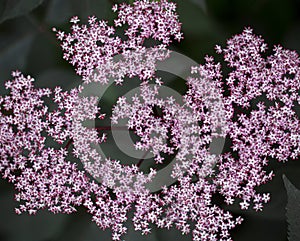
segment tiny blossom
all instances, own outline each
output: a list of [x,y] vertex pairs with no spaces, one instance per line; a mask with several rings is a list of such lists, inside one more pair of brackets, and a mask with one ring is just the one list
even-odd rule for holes
[[[76,16],[71,19],[72,33],[54,30],[62,44],[65,59],[71,63],[85,82],[95,81],[105,85],[111,77],[118,84],[123,84],[124,78],[137,76],[141,79],[140,94],[130,98],[120,97],[113,109],[111,118],[112,124],[127,118],[127,127],[140,138],[135,144],[135,148],[152,152],[157,163],[164,163],[163,154],[176,154],[172,177],[178,181],[167,187],[163,184],[159,192],[153,194],[146,186],[157,176],[157,169],[151,168],[149,174],[144,174],[137,164],[123,165],[120,161],[101,156],[94,147],[106,140],[106,134],[99,134],[97,130],[84,125],[85,121],[105,118],[98,106],[98,98],[94,96],[85,97],[80,95],[85,88],[81,86],[65,92],[58,86],[54,90],[33,88],[34,79],[17,71],[12,72],[12,80],[6,81],[5,86],[10,92],[7,96],[0,97],[0,175],[15,185],[17,201],[21,204],[14,210],[19,214],[26,212],[34,214],[41,209],[46,209],[54,213],[73,213],[78,206],[84,206],[99,228],[112,230],[112,240],[121,240],[127,229],[124,224],[130,211],[134,211],[132,221],[135,229],[145,235],[151,232],[153,226],[169,229],[174,226],[184,234],[192,233],[194,241],[232,240],[229,232],[244,220],[240,217],[235,217],[214,203],[214,195],[222,195],[228,206],[238,201],[242,210],[252,208],[256,211],[263,211],[263,206],[271,200],[270,193],[259,193],[256,188],[272,179],[274,174],[265,170],[272,158],[284,163],[289,159],[298,159],[300,152],[300,121],[294,107],[300,104],[299,91],[300,82],[299,56],[295,51],[287,50],[280,46],[275,46],[270,56],[262,57],[267,48],[262,38],[254,34],[250,27],[228,40],[226,47],[216,46],[216,52],[222,55],[230,70],[228,76],[223,76],[220,63],[215,63],[214,58],[206,55],[204,64],[192,67],[186,83],[188,88],[178,104],[173,96],[158,97],[164,81],[155,77],[156,62],[168,58],[170,53],[167,48],[173,39],[178,41],[182,38],[175,4],[166,0],[156,1],[136,1],[131,5],[123,3],[112,7],[118,16],[114,21],[114,26],[108,26],[107,22],[90,17],[87,25],[79,24],[80,19]],[[231,142],[230,151],[219,155],[210,154],[210,145],[215,137],[228,138]],[[115,35],[116,27],[128,26],[125,32],[125,40]],[[56,149],[45,145],[47,138],[51,138],[61,146]],[[50,98],[57,106],[52,112],[44,102],[44,98]],[[147,49],[143,44],[146,39],[156,40],[160,43]],[[70,157],[79,159],[83,165],[82,170]],[[121,54],[119,62],[112,59]]]
[[[171,96],[165,99],[157,98],[156,96],[159,90],[159,86],[155,84],[152,88],[146,81],[140,86],[142,101],[136,96],[132,97],[132,104],[126,102],[126,98],[122,97],[119,100],[113,110],[112,123],[118,123],[118,119],[129,118],[128,123],[128,127],[134,130],[136,134],[140,137],[140,141],[135,143],[136,148],[147,151],[149,150],[154,154],[156,162],[160,163],[164,160],[160,153],[173,154],[177,149],[178,151],[176,158],[182,163],[177,165],[176,169],[172,175],[179,176],[183,174],[183,170],[189,169],[191,173],[193,170],[189,168],[193,159],[198,160],[203,169],[201,171],[203,176],[206,176],[211,170],[208,159],[205,164],[201,163],[208,154],[205,152],[207,143],[208,144],[212,141],[208,132],[215,132],[216,127],[223,127],[218,123],[213,123],[205,113],[204,110],[205,104],[197,103],[197,108],[194,108],[190,105],[192,101],[191,98],[200,98],[200,93],[198,97],[192,92],[188,92],[185,99],[183,99],[186,103],[182,105],[176,104]],[[210,89],[206,89],[207,98],[217,98],[217,93],[213,93],[214,89],[210,87]],[[209,131],[197,125],[199,121],[203,121],[208,126],[210,126]],[[157,107],[162,109],[162,117],[154,112]],[[168,133],[171,133],[170,146],[163,140],[168,139]],[[214,158],[212,158],[211,165],[214,163]],[[212,115],[212,120],[217,119]],[[198,82],[200,87],[201,82],[200,79]],[[206,99],[206,104],[210,102]],[[208,87],[204,86],[203,90]]]
[[[1,100],[3,107],[9,113],[6,115],[1,114],[0,118],[1,138],[0,144],[1,160],[1,170],[2,177],[7,179],[14,184],[18,192],[15,197],[20,202],[20,206],[15,211],[19,213],[27,211],[31,214],[35,214],[38,209],[48,208],[52,212],[56,213],[60,212],[69,213],[76,211],[75,207],[82,204],[83,197],[88,189],[88,181],[83,172],[77,170],[76,165],[71,163],[65,159],[67,152],[63,149],[56,150],[45,146],[46,137],[42,133],[47,130],[49,123],[46,117],[48,110],[41,97],[48,97],[52,94],[50,89],[35,89],[33,86],[34,79],[29,76],[25,76],[19,72],[13,72],[14,79],[8,82],[6,86],[10,91],[10,95]],[[77,193],[79,189],[81,193]]]
[[[151,67],[156,60],[166,59],[160,52],[163,50],[172,42],[172,37],[179,42],[182,38],[180,31],[181,27],[176,10],[175,4],[166,0],[158,1],[153,1],[145,0],[143,1],[135,1],[133,5],[124,3],[113,6],[113,11],[117,11],[118,16],[114,21],[114,26],[109,26],[106,21],[99,21],[94,16],[89,18],[88,25],[82,24],[83,25],[76,24],[80,21],[77,16],[73,17],[70,22],[73,23],[72,28],[72,33],[65,34],[63,31],[56,31],[58,40],[60,40],[65,59],[71,63],[76,69],[76,73],[81,76],[85,82],[96,81],[107,84],[108,78],[113,78],[117,84],[121,84],[123,79],[127,74],[129,77],[138,76],[142,79],[147,79],[154,76],[153,70],[149,66],[149,60]],[[129,50],[135,50],[137,54],[144,53],[146,49],[143,42],[147,39],[160,40],[159,44],[152,46],[151,51],[147,50],[147,61],[141,68],[141,58],[139,56],[133,56]],[[127,24],[128,26],[124,33],[126,40],[123,40],[114,34],[117,28]],[[115,62],[112,58],[121,54],[123,59],[118,62],[118,66],[114,66]],[[127,70],[129,66],[132,66],[128,71],[121,71],[124,66]],[[138,62],[140,67],[135,67]]]
[[[272,178],[273,172],[267,173],[262,168],[268,164],[267,159],[270,157],[284,162],[289,158],[296,159],[299,155],[299,141],[300,123],[294,108],[294,104],[296,103],[299,89],[299,58],[296,52],[284,49],[280,46],[274,47],[274,54],[266,58],[262,57],[261,53],[265,51],[266,46],[261,37],[256,36],[252,34],[252,30],[248,28],[242,34],[234,36],[232,39],[228,40],[228,46],[218,53],[223,53],[229,67],[234,67],[234,71],[230,72],[226,81],[230,90],[230,94],[223,102],[228,103],[236,104],[242,107],[239,111],[235,110],[233,117],[237,115],[237,120],[233,120],[229,122],[229,134],[233,144],[232,149],[238,153],[238,160],[229,154],[223,155],[219,165],[219,173],[217,182],[221,187],[221,192],[226,198],[227,202],[232,203],[232,197],[236,196],[243,199],[241,203],[241,208],[248,208],[248,202],[253,198],[255,203],[254,209],[257,211],[262,209],[262,202],[269,202],[269,194],[263,194],[263,199],[258,197],[254,188],[266,182]],[[259,96],[265,96],[274,103],[269,106],[260,101],[248,115],[249,107],[254,105],[252,101]],[[291,73],[295,75],[292,78],[283,76]]]

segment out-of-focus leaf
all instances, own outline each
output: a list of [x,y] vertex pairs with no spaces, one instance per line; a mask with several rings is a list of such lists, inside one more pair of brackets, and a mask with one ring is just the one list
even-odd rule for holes
[[10,19],[27,14],[28,13],[40,5],[43,1],[44,0],[1,0],[0,3],[0,5],[2,8],[0,12],[1,14],[0,19],[0,23],[6,20]]
[[207,9],[206,5],[206,1],[204,0],[189,0],[194,3],[204,11],[202,12],[205,12],[206,14]]
[[49,5],[46,16],[46,22],[50,23],[51,24],[59,24],[66,23],[70,19],[73,14],[72,13],[72,5],[71,1],[67,0],[52,0]]
[[84,20],[86,20],[88,16],[94,15],[100,19],[104,18],[106,14],[109,9],[109,5],[107,0],[52,0],[48,9],[46,17],[46,21],[51,24],[59,24],[66,23],[72,16],[77,15]]
[[11,72],[12,70],[19,69],[21,70],[25,68],[27,56],[28,56],[34,37],[34,34],[29,34],[11,43],[6,42],[6,44],[1,46],[0,53],[0,79],[2,80],[6,78],[7,76],[7,72]]
[[283,179],[286,190],[287,191],[288,201],[286,208],[286,214],[288,225],[288,240],[291,241],[299,241],[300,239],[300,190],[297,189],[288,179],[285,175],[283,175]]

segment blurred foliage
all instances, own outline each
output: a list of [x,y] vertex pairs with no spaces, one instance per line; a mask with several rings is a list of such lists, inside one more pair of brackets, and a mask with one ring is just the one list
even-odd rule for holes
[[1,0],[0,4],[1,8],[1,12],[0,21],[1,23],[6,20],[11,19],[27,14],[40,5],[43,1],[44,0]]
[[[68,21],[72,15],[79,15],[85,23],[88,16],[95,14],[98,18],[112,20],[113,16],[110,10],[114,3],[123,1],[107,0],[0,0],[0,95],[5,94],[4,81],[10,78],[11,70],[20,69],[23,73],[32,75],[36,80],[36,87],[53,87],[60,84],[66,90],[78,85],[81,81],[71,66],[62,59],[62,53],[54,34],[51,30],[54,26],[59,29],[68,30],[69,26]],[[212,55],[221,60],[214,52],[215,44],[225,45],[227,39],[233,35],[241,32],[244,27],[249,26],[253,28],[255,33],[263,36],[271,49],[273,44],[280,44],[287,48],[294,49],[300,52],[300,0],[176,0],[185,38],[182,42],[172,45],[173,49],[186,55],[198,62],[203,63],[205,54]],[[54,215],[44,211],[40,212],[35,216],[22,215],[18,217],[14,212],[14,208],[18,204],[14,201],[12,185],[0,179],[0,241],[61,241],[66,240],[83,241],[110,240],[110,231],[101,231],[90,221],[90,217],[83,209],[79,208],[78,213],[70,215]],[[273,181],[259,188],[261,192],[269,191],[272,195],[271,202],[266,206],[263,212],[257,213],[253,211],[240,211],[238,204],[228,207],[224,205],[220,197],[216,197],[216,202],[236,215],[241,215],[245,218],[245,222],[233,231],[233,240],[238,241],[259,240],[283,241],[287,240],[287,227],[285,212],[287,197],[281,177],[284,173],[299,189],[300,177],[300,162],[293,161],[283,164],[274,162],[267,168],[274,170],[276,175]],[[191,235],[183,236],[177,230],[159,230],[154,228],[149,236],[142,236],[133,230],[132,224],[128,222],[129,232],[124,238],[131,241],[140,240],[151,241],[174,240],[191,240]],[[118,96],[127,91],[111,87],[103,98],[103,110],[108,111],[115,102]],[[161,74],[169,85],[178,90],[183,88],[183,81],[166,74]],[[117,154],[116,146],[109,145],[103,148]],[[128,89],[136,87],[136,81],[129,81]]]

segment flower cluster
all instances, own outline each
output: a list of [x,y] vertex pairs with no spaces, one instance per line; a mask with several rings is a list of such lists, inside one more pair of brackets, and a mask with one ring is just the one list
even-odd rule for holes
[[[136,1],[131,5],[126,4],[114,5],[113,10],[118,12],[118,16],[114,21],[114,26],[109,26],[106,21],[98,21],[94,16],[89,18],[88,25],[83,24],[79,25],[80,19],[76,16],[71,19],[72,24],[72,33],[65,34],[64,32],[54,29],[57,33],[57,37],[62,43],[62,49],[64,52],[64,58],[72,64],[76,69],[76,73],[81,76],[85,82],[95,81],[106,84],[109,78],[113,78],[118,84],[122,83],[125,76],[133,77],[138,76],[142,79],[153,77],[154,73],[152,66],[156,61],[165,59],[166,47],[171,43],[173,38],[178,41],[182,40],[181,25],[179,22],[175,4],[166,0],[158,1],[148,1]],[[151,55],[149,48],[146,55],[145,40],[149,40],[158,41],[153,43],[151,49]],[[126,25],[123,38],[116,34],[116,30]],[[141,61],[141,55],[146,56],[146,60]],[[116,61],[116,56],[122,57],[120,61]],[[146,64],[141,65],[142,61]],[[133,50],[135,50],[132,56]]]
[[[137,76],[141,79],[140,94],[128,99],[121,96],[112,110],[111,122],[116,123],[126,118],[128,129],[134,131],[139,138],[134,147],[152,153],[157,163],[164,163],[164,154],[175,155],[175,164],[171,174],[177,180],[171,186],[161,185],[159,192],[152,192],[146,186],[156,178],[158,170],[153,169],[147,174],[143,173],[137,164],[125,166],[120,161],[102,157],[95,147],[105,141],[105,134],[99,135],[98,130],[85,126],[84,121],[106,118],[100,111],[97,96],[82,97],[83,86],[65,92],[58,86],[54,90],[33,88],[34,79],[17,71],[13,72],[13,79],[6,82],[6,88],[10,90],[9,95],[0,97],[0,175],[16,186],[16,200],[21,203],[15,212],[33,214],[42,208],[57,213],[71,213],[76,211],[76,207],[83,205],[92,216],[92,220],[102,229],[112,229],[112,240],[120,240],[127,230],[125,223],[129,211],[134,210],[133,222],[135,229],[147,235],[153,224],[159,228],[175,227],[184,234],[192,232],[194,241],[232,240],[229,231],[242,222],[242,217],[235,217],[214,203],[214,195],[221,195],[229,206],[238,201],[242,209],[252,208],[259,212],[270,199],[270,193],[258,193],[256,188],[272,179],[274,173],[264,169],[273,158],[282,162],[300,157],[300,122],[295,109],[300,105],[299,89],[300,83],[300,60],[297,53],[277,45],[269,57],[262,57],[267,48],[262,38],[253,34],[249,28],[228,40],[226,48],[216,46],[216,52],[223,55],[231,71],[227,76],[223,76],[220,63],[215,63],[212,57],[207,56],[205,64],[192,67],[186,84],[188,89],[179,102],[171,96],[158,96],[163,83],[155,74],[156,63],[169,57],[168,46],[174,38],[179,41],[182,37],[175,4],[166,0],[157,1],[139,0],[132,5],[126,4],[114,5],[113,10],[118,13],[113,27],[93,17],[89,18],[89,25],[79,25],[77,16],[72,18],[72,34],[55,30],[62,45],[65,59],[71,63],[86,84],[94,81],[104,85],[112,78],[118,84],[123,83],[124,78]],[[232,144],[228,152],[217,155],[211,153],[210,145],[215,138],[227,138]],[[46,146],[48,137],[62,146],[58,148]],[[123,39],[116,34],[116,28],[128,26],[124,33]],[[55,103],[57,109],[51,110],[44,102],[48,98]],[[153,46],[146,48],[145,39],[155,40]],[[76,163],[73,159],[78,159],[83,165],[83,169]],[[150,84],[154,79],[156,84]]]
[[[53,129],[51,123],[48,119],[48,108],[44,103],[43,97],[49,97],[53,92],[49,89],[35,89],[33,85],[34,78],[23,75],[17,71],[13,73],[14,80],[6,82],[6,88],[10,89],[10,95],[0,98],[0,102],[4,113],[0,113],[0,131],[1,135],[0,150],[1,153],[0,166],[2,177],[7,179],[16,186],[15,187],[18,192],[15,197],[21,204],[16,210],[17,214],[28,210],[29,214],[33,214],[39,209],[46,208],[55,213],[61,212],[66,213],[70,213],[76,211],[75,207],[82,203],[87,192],[89,184],[84,172],[78,170],[76,165],[66,160],[67,152],[64,148],[56,149],[50,147],[46,147],[45,143],[46,139],[46,133],[53,134]],[[59,119],[57,119],[55,128],[57,133],[60,132]]]
[[238,154],[237,158],[229,153],[223,155],[219,165],[218,183],[221,187],[221,192],[226,198],[228,204],[233,203],[234,198],[238,197],[244,199],[240,204],[242,209],[247,209],[253,199],[255,210],[261,210],[263,202],[270,200],[267,194],[263,195],[255,193],[255,188],[271,179],[272,173],[267,174],[263,169],[272,158],[284,162],[290,158],[295,159],[299,158],[300,150],[300,126],[299,117],[296,113],[296,108],[299,104],[299,88],[300,84],[299,57],[295,51],[285,50],[280,46],[273,47],[274,54],[264,59],[261,54],[268,48],[262,38],[254,35],[251,29],[245,29],[242,34],[235,36],[229,40],[225,49],[217,48],[217,53],[224,53],[224,59],[233,70],[224,81],[231,93],[223,98],[225,102],[236,107],[235,114],[229,124],[229,136],[232,142],[232,151]]

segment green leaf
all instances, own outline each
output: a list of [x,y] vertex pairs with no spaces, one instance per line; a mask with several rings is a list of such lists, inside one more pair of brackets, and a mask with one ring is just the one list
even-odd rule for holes
[[1,11],[0,22],[1,23],[6,20],[14,18],[20,16],[24,15],[30,12],[37,7],[44,1],[42,0],[0,0]]
[[291,241],[299,241],[300,239],[300,190],[299,190],[289,181],[285,175],[283,175],[283,179],[285,187],[287,192],[288,200],[286,208],[286,214],[288,225],[288,240]]

